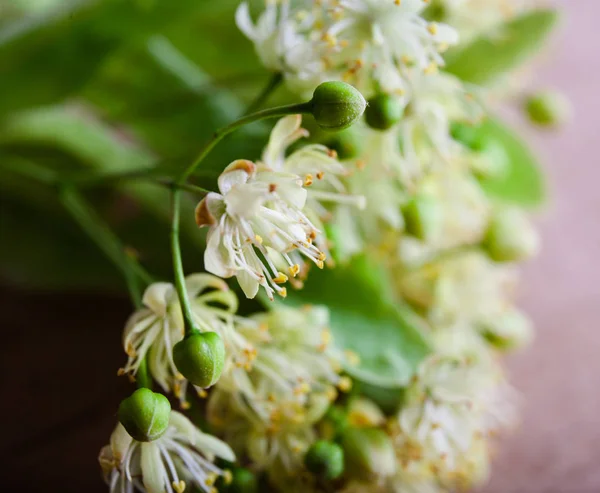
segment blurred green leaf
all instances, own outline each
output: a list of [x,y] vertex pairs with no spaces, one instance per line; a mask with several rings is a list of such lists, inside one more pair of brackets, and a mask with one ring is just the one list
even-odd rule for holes
[[530,56],[535,54],[541,49],[558,20],[559,16],[555,10],[547,9],[539,9],[527,13],[508,22],[501,26],[490,35],[486,34],[476,39],[466,46],[457,48],[446,55],[446,62],[445,71],[455,75],[464,81],[481,85],[488,84],[501,75],[512,70]]
[[346,371],[358,379],[380,387],[397,387],[405,385],[413,374],[418,364],[429,352],[428,344],[421,331],[408,314],[393,300],[386,272],[368,258],[355,256],[347,265],[340,265],[335,268],[320,271],[312,269],[303,289],[289,293],[286,303],[300,305],[308,303],[325,305],[329,308],[331,316],[331,328],[335,344],[338,348],[351,350],[359,355],[361,363],[357,366],[347,366]]
[[134,42],[164,27],[174,20],[199,5],[198,0],[179,0],[175,2],[168,0],[65,0],[55,9],[6,25],[0,32],[0,93],[11,96],[0,99],[0,114],[24,108],[54,103],[77,91],[87,83],[108,56],[124,43]]
[[547,196],[545,179],[543,171],[535,156],[524,141],[510,128],[498,120],[489,118],[480,126],[475,128],[476,133],[486,139],[492,139],[502,146],[507,155],[507,169],[499,175],[480,178],[480,184],[487,194],[502,201],[526,207],[534,207],[542,205],[545,201]]

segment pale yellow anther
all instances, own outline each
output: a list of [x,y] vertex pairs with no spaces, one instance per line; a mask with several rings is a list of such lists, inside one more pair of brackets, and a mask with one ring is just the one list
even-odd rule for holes
[[206,487],[207,486],[213,486],[218,478],[218,475],[215,473],[210,473],[205,480]]
[[338,382],[337,387],[343,392],[348,392],[351,390],[352,386],[352,381],[349,377],[345,376],[343,378],[342,376]]
[[231,471],[227,469],[226,468],[223,472],[222,476],[225,483],[227,485],[231,484],[233,480],[233,475]]
[[260,235],[256,234],[255,237],[255,242],[259,244],[262,244],[263,243],[263,239]]
[[186,484],[185,481],[181,480],[177,481],[173,481],[172,484],[172,486],[175,492],[178,493],[182,493],[184,492],[186,488]]
[[126,372],[124,368],[119,368],[117,372],[117,376],[122,376],[126,374]]
[[294,390],[294,394],[296,395],[300,395],[307,394],[310,392],[311,388],[309,384],[305,382],[297,386]]
[[394,0],[395,5],[400,6],[401,4],[401,0]]
[[332,335],[330,330],[326,329],[321,333],[321,339],[323,344],[327,345],[331,343],[332,339]]
[[177,398],[181,397],[181,386],[179,383],[175,383],[173,386],[173,392],[176,398],[177,396]]
[[320,252],[318,258],[318,259],[322,261],[326,260],[326,255],[322,252]]
[[[322,180],[325,174],[323,171],[320,171],[316,173],[316,176],[318,180]],[[337,158],[337,152],[334,150],[330,150],[329,153],[329,155],[333,158]]]
[[429,63],[429,64],[423,71],[426,75],[430,75],[434,74],[438,72],[438,65],[434,62],[433,61]]
[[335,388],[331,387],[329,387],[326,392],[326,395],[329,401],[333,401],[337,398],[338,394],[337,390]]
[[185,380],[185,377],[179,372],[178,371],[175,375],[175,379],[181,381]]
[[323,269],[324,267],[324,262],[320,260],[319,259],[316,263],[316,264],[319,269]]
[[286,298],[287,296],[287,290],[286,288],[282,288],[279,292],[279,294],[282,298]]
[[134,375],[130,373],[130,374],[127,375],[128,377],[129,382],[131,383],[135,383],[136,381],[136,379]]
[[322,40],[326,42],[330,47],[332,47],[336,46],[337,42],[337,40],[335,36],[327,32],[322,36]]
[[134,346],[130,343],[128,343],[126,349],[126,353],[129,357],[133,358],[136,356],[136,352]]
[[308,186],[312,185],[313,181],[313,177],[311,174],[307,174],[305,177],[304,182],[304,186]]
[[295,277],[300,271],[300,266],[297,264],[295,264],[289,267],[289,272],[292,277]]
[[209,395],[208,394],[205,389],[197,388],[196,391],[199,398],[205,398]]
[[278,274],[277,276],[273,278],[273,280],[275,283],[282,284],[288,281],[288,277],[284,274],[282,272],[278,272]]
[[180,406],[182,410],[189,410],[191,408],[191,404],[187,401],[182,401],[184,402],[181,402]]
[[438,33],[438,27],[437,23],[433,22],[432,22],[428,24],[427,29],[430,34],[435,35]]

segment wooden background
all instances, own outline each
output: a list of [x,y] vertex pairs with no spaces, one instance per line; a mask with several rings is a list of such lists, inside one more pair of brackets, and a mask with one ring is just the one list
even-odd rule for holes
[[[539,218],[544,240],[543,254],[525,269],[522,301],[538,325],[538,337],[534,347],[510,360],[511,377],[524,395],[522,428],[504,441],[495,460],[493,478],[484,493],[600,493],[600,198],[600,130],[600,29],[600,0],[562,0],[567,18],[548,55],[547,65],[534,73],[537,80],[566,92],[574,103],[576,119],[561,133],[531,135],[534,144],[547,163],[553,194],[552,202]],[[125,380],[116,378],[116,370],[123,362],[119,331],[130,310],[127,300],[83,294],[57,295],[21,293],[5,289],[0,290],[2,336],[0,344],[1,425],[0,456],[0,491],[13,492],[61,491],[65,493],[107,491],[101,481],[95,456],[114,426],[117,404],[130,389]]]

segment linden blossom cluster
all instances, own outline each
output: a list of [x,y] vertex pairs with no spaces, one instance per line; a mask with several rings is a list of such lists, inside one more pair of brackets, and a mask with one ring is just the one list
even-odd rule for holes
[[[310,102],[253,113],[226,127],[226,131],[263,117],[279,116],[259,160],[234,160],[218,177],[218,190],[206,193],[194,211],[197,225],[208,229],[204,261],[206,272],[184,276],[178,242],[178,201],[173,201],[174,284],[161,282],[146,287],[141,306],[126,323],[122,342],[128,360],[118,374],[127,374],[142,386],[120,404],[118,425],[99,458],[111,492],[182,493],[190,485],[203,491],[256,492],[263,477],[270,491],[437,493],[467,489],[481,484],[488,476],[491,436],[515,423],[515,396],[498,361],[501,352],[522,346],[533,336],[530,322],[513,304],[518,262],[537,253],[538,238],[523,210],[494,201],[484,191],[478,178],[505,174],[508,156],[494,141],[473,133],[473,125],[482,121],[484,94],[441,71],[444,49],[459,42],[458,31],[475,29],[466,10],[488,4],[489,23],[499,22],[499,1],[445,0],[330,0],[290,2],[269,0],[255,23],[245,2],[237,9],[236,24],[252,40],[265,67],[282,75],[289,88],[300,95],[317,87]],[[269,299],[287,296],[286,282],[300,290],[311,267],[333,268],[332,249],[343,263],[359,252],[375,256],[392,275],[392,296],[415,309],[433,349],[403,391],[402,404],[385,411],[357,391],[338,399],[339,393],[351,390],[352,380],[342,372],[361,360],[332,343],[328,308],[319,306],[289,307],[274,302],[269,311],[240,316],[237,295],[223,279],[234,277],[246,298],[256,298],[261,288]],[[148,389],[151,379],[186,410],[196,403],[214,436],[201,431],[179,412],[172,411],[167,397]],[[319,143],[306,143],[301,113],[311,113],[320,128],[344,131]],[[541,122],[551,123],[543,101],[531,100],[528,109]],[[453,27],[423,18],[426,7],[430,18],[440,8]],[[326,223],[336,229],[335,243],[326,235]],[[350,81],[368,97],[368,106],[360,93],[340,80]]]

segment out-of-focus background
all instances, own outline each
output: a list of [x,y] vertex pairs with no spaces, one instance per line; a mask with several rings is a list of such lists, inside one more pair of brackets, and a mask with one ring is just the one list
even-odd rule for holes
[[[576,118],[560,132],[533,133],[528,136],[546,164],[553,198],[538,218],[545,242],[542,254],[524,269],[521,302],[535,321],[538,328],[536,344],[508,361],[513,382],[523,395],[521,428],[502,441],[495,459],[492,479],[484,493],[595,493],[600,491],[600,376],[600,294],[598,253],[600,249],[600,163],[597,152],[599,140],[600,35],[596,26],[600,13],[600,2],[593,0],[557,0],[565,15],[562,27],[534,77],[538,85],[555,87],[565,92],[573,102]],[[95,457],[114,426],[117,404],[130,388],[125,380],[116,377],[116,370],[123,362],[119,333],[131,309],[127,298],[71,291],[66,294],[24,291],[2,286],[0,293],[2,335],[0,346],[0,383],[2,387],[0,464],[2,491],[45,491],[86,492],[105,491]],[[0,223],[0,242],[12,242],[4,223]],[[47,246],[39,243],[34,246],[42,252]]]

